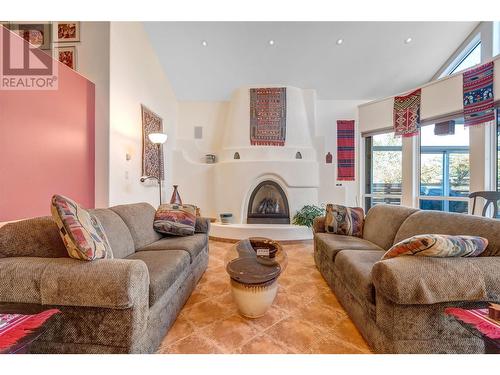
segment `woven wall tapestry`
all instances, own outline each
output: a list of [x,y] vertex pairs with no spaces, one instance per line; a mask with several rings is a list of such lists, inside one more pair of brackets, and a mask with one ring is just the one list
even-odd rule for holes
[[286,134],[286,88],[258,88],[254,89],[250,89],[250,139],[251,145],[280,146],[284,146]]
[[404,96],[396,96],[394,99],[394,126],[395,136],[411,137],[419,134],[420,116],[421,89],[418,89]]
[[465,126],[476,125],[494,121],[494,109],[493,79],[494,75],[494,63],[490,62],[479,67],[465,72],[463,75],[463,90],[464,112],[464,122]]
[[162,119],[156,114],[143,105],[141,105],[143,134],[142,141],[143,156],[142,165],[142,176],[153,176],[159,178],[160,180],[164,180],[164,165],[163,148],[160,144],[160,152],[158,152],[158,146],[150,141],[148,137],[149,133],[163,133],[163,128]]
[[455,133],[455,122],[456,121],[452,120],[450,121],[446,121],[434,124],[434,135],[440,136],[449,135],[454,135]]
[[355,181],[355,140],[354,136],[355,132],[355,124],[354,120],[337,120],[337,180],[342,181]]

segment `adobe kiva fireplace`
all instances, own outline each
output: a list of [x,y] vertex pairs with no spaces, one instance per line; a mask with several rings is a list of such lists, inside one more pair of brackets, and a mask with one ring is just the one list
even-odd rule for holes
[[276,182],[267,180],[260,183],[258,185],[253,191],[250,197],[248,206],[247,221],[248,224],[290,224],[290,217],[288,201],[286,195],[280,185]]

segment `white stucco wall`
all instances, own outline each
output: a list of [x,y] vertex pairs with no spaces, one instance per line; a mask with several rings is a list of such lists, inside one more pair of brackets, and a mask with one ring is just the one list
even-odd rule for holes
[[[169,137],[164,149],[166,172],[164,199],[168,199],[171,191],[173,169],[172,152],[176,138],[177,100],[146,34],[141,23],[133,22],[111,22],[110,29],[110,141],[109,201],[111,205],[146,201],[156,206],[159,202],[157,185],[153,180],[148,183],[141,183],[142,145],[141,103],[162,117],[164,130]],[[125,159],[127,153],[131,156],[130,160]]]
[[[254,187],[266,178],[279,183],[289,198],[291,215],[305,204],[319,204],[331,202],[354,205],[359,201],[358,182],[343,182],[341,186],[336,186],[336,119],[356,119],[357,107],[362,101],[317,100],[314,90],[305,90],[287,86],[287,134],[285,147],[251,146],[249,132],[249,86],[237,89],[229,102],[179,102],[178,135],[174,160],[176,167],[173,180],[179,187],[183,201],[199,205],[203,215],[217,217],[222,212],[232,212],[236,222],[245,222],[249,196]],[[205,164],[204,155],[209,151],[217,155],[217,164]],[[194,126],[203,126],[203,140],[194,140]],[[325,155],[329,150],[334,156],[334,164],[325,164]],[[303,160],[295,160],[296,151],[301,151]],[[233,156],[236,151],[240,154],[241,160],[234,160]]]
[[[177,137],[180,139],[185,139],[194,140],[194,155],[204,155],[208,153],[214,153],[220,149],[223,135],[225,119],[229,103],[224,101],[218,102],[206,102],[184,101],[179,103],[179,124]],[[194,133],[195,127],[202,127],[202,139],[194,139]]]
[[110,22],[80,22],[81,41],[75,44],[77,51],[77,71],[95,84],[95,203],[96,207],[107,207],[109,204],[109,131],[110,113],[109,109],[110,87],[109,81],[110,77],[109,61],[110,51]]

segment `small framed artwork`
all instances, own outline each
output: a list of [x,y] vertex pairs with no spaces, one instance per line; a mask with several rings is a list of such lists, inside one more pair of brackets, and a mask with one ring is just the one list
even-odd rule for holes
[[51,40],[52,26],[50,22],[34,22],[24,22],[10,23],[9,28],[11,31],[17,34],[31,44],[43,50],[51,50]]
[[54,42],[80,42],[80,22],[74,21],[60,21],[53,23],[53,30]]
[[54,49],[54,58],[60,62],[74,70],[76,70],[77,66],[77,55],[76,46],[56,46]]

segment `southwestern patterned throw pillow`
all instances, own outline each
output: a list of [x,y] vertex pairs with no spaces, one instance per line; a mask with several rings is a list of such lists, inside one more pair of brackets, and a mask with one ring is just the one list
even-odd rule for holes
[[404,240],[394,245],[383,255],[382,260],[393,258],[399,256],[409,255],[433,257],[474,257],[479,255],[485,250],[488,245],[488,239],[476,236],[464,236],[466,235],[457,236],[438,234],[424,234],[414,236]]
[[196,215],[196,207],[192,205],[162,204],[156,211],[153,227],[158,233],[181,236],[193,235],[195,231]]
[[362,237],[364,221],[364,210],[359,207],[353,207],[353,208],[340,205],[331,204],[327,204],[326,208],[325,229],[326,233],[333,233],[341,235],[345,235],[358,237]]
[[76,259],[91,261],[96,259],[109,258],[113,258],[113,254],[106,235],[102,226],[98,219],[69,198],[55,194],[52,198],[51,211],[53,217],[59,229],[60,235],[67,249],[69,256]]

